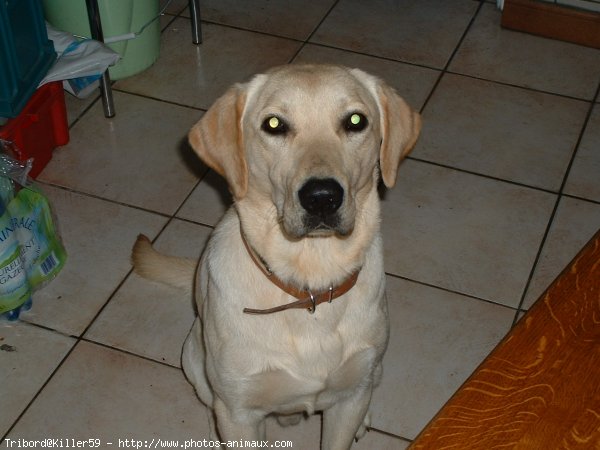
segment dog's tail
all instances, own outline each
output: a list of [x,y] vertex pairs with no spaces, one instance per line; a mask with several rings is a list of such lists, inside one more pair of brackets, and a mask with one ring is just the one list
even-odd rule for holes
[[191,291],[193,287],[195,273],[198,261],[194,259],[177,257],[163,254],[154,249],[149,238],[144,235],[140,234],[136,242],[133,247],[131,258],[135,272],[144,278],[172,286],[187,291]]

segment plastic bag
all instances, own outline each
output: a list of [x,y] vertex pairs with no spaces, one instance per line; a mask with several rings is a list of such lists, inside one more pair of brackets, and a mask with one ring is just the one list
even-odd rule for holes
[[120,59],[120,55],[100,42],[89,39],[79,40],[69,33],[58,31],[47,24],[48,38],[53,41],[58,57],[54,65],[50,69],[40,85],[53,81],[63,80],[64,89],[80,98],[86,98],[98,85],[98,80],[108,67],[116,63]]
[[[0,315],[5,315],[10,320],[18,319],[20,310],[31,308],[31,293],[40,288],[56,277],[65,264],[67,256],[58,233],[48,200],[36,186],[26,177],[32,162],[21,163],[3,153],[0,156]],[[10,150],[12,143],[0,140],[0,147]]]

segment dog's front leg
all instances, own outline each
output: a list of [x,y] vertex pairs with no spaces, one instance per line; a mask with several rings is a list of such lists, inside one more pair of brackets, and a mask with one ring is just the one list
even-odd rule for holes
[[232,412],[228,409],[226,405],[220,398],[216,397],[214,401],[214,410],[217,420],[217,425],[221,439],[227,441],[247,441],[260,442],[266,438],[265,417],[251,412],[237,413],[234,418]]
[[337,403],[330,408],[324,411],[323,416],[322,450],[348,450],[351,446],[359,429],[363,425],[371,400],[372,386],[360,387],[354,395]]

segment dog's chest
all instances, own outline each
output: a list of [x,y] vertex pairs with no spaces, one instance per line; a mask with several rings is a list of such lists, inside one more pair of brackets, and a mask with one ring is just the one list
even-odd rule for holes
[[251,404],[266,411],[286,414],[305,411],[309,413],[327,408],[355,390],[358,386],[363,385],[370,379],[383,351],[382,346],[377,342],[356,341],[345,332],[331,331],[327,333],[313,333],[291,334],[285,340],[284,345],[269,360],[270,369],[253,375],[250,381],[252,387],[247,391],[253,393]]

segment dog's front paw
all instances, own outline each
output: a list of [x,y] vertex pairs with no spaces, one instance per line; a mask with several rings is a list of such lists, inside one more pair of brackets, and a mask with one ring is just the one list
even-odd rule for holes
[[303,415],[302,413],[296,413],[298,414],[282,415],[278,415],[277,418],[278,424],[284,427],[285,427],[293,425],[297,425],[301,420]]
[[363,437],[369,430],[369,428],[371,424],[371,415],[370,411],[368,411],[364,419],[355,436],[355,440],[357,441]]

